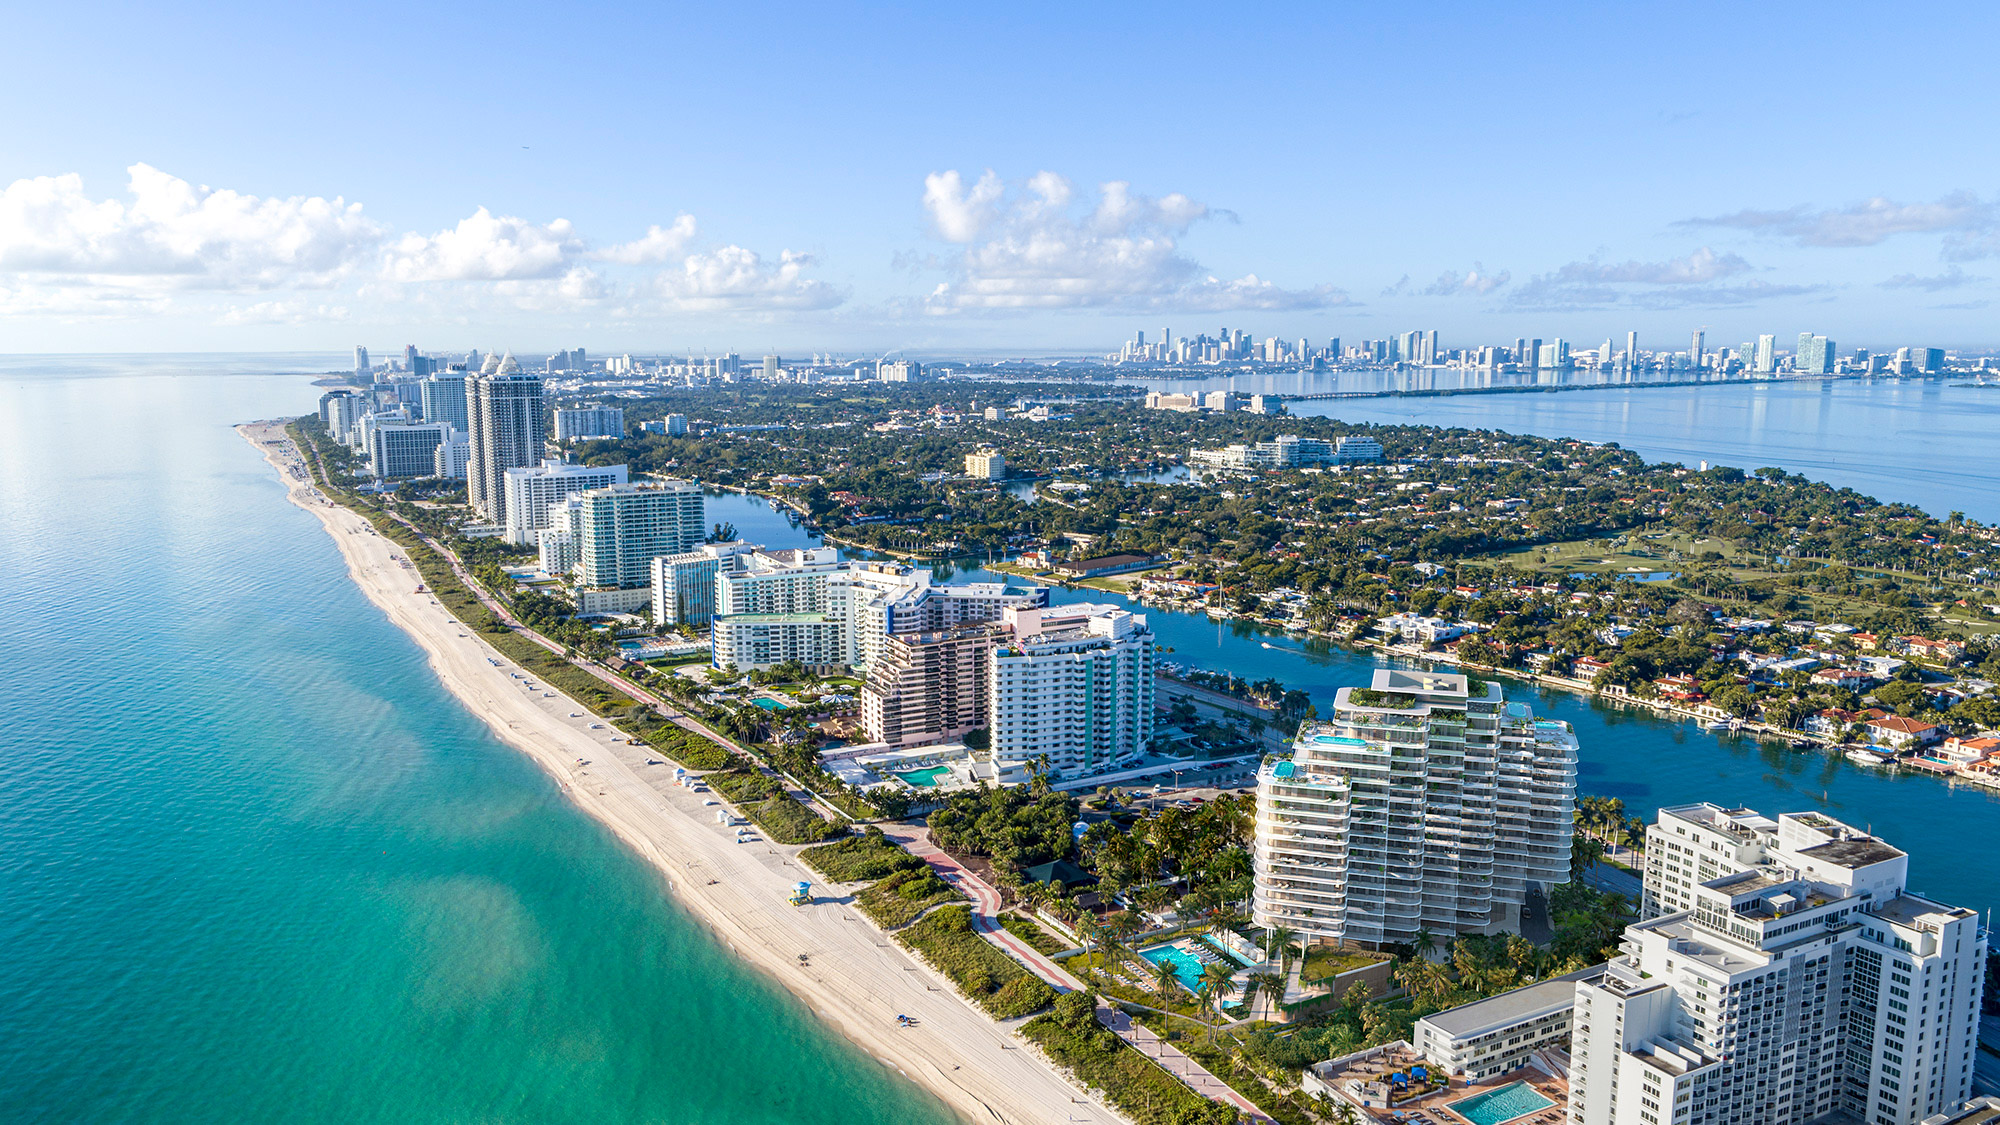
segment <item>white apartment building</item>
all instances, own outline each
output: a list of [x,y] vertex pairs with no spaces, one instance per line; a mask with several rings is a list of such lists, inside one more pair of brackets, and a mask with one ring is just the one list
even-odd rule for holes
[[739,559],[736,569],[718,574],[714,609],[715,615],[817,613],[825,610],[825,579],[843,567],[836,548],[766,550],[760,547]]
[[812,669],[825,671],[845,667],[844,623],[820,613],[748,613],[713,617],[711,624],[712,666],[719,668],[733,667],[743,671],[768,667],[794,660]]
[[976,479],[1004,479],[1007,474],[1006,462],[1003,454],[998,451],[982,449],[966,455],[965,460],[966,475]]
[[1263,927],[1283,926],[1318,939],[1343,939],[1375,945],[1410,942],[1421,929],[1438,936],[1518,930],[1530,883],[1549,886],[1569,880],[1578,743],[1568,723],[1536,719],[1526,703],[1506,701],[1499,685],[1454,674],[1379,669],[1369,689],[1341,688],[1330,720],[1302,726],[1290,757],[1268,762],[1259,771],[1252,916]]
[[1303,439],[1295,435],[1282,435],[1271,441],[1248,444],[1233,444],[1218,450],[1190,449],[1189,461],[1219,468],[1240,469],[1270,469],[1330,464],[1335,460],[1335,447],[1333,443],[1316,439]]
[[440,423],[379,423],[371,427],[367,449],[370,473],[377,478],[406,478],[432,476],[436,465],[436,452],[451,436],[447,427]]
[[1351,435],[1340,437],[1336,442],[1334,458],[1338,463],[1345,464],[1362,462],[1379,461],[1384,460],[1384,450],[1378,441],[1372,438]]
[[346,444],[364,456],[368,454],[374,430],[379,426],[411,424],[415,421],[408,409],[400,406],[366,411],[359,416],[354,426],[347,434]]
[[523,546],[536,544],[538,532],[547,527],[550,507],[566,497],[595,489],[628,483],[627,465],[584,466],[557,459],[547,459],[536,465],[506,469],[503,477],[505,538],[510,543]]
[[1536,1050],[1564,1048],[1570,1040],[1577,982],[1602,977],[1602,965],[1510,990],[1489,998],[1424,1016],[1414,1023],[1411,1040],[1418,1053],[1449,1075],[1474,1083],[1487,1081],[1527,1065]]
[[997,620],[1005,606],[1039,606],[1047,597],[1041,588],[1022,589],[999,583],[972,583],[944,586],[933,585],[931,570],[884,562],[842,562],[832,547],[802,550],[754,551],[740,556],[734,568],[718,571],[714,610],[717,617],[744,614],[823,614],[841,625],[840,653],[826,662],[864,670],[879,658],[885,639],[891,634],[940,629],[968,623]]
[[1911,1125],[1960,1105],[1970,1094],[1987,939],[1976,913],[1914,896],[1906,890],[1907,856],[1879,839],[1817,813],[1783,814],[1774,820],[1745,811],[1698,804],[1665,810],[1648,847],[1677,844],[1676,860],[1659,868],[1702,871],[1704,859],[1718,874],[1648,895],[1649,905],[1687,906],[1628,926],[1619,956],[1599,981],[1577,985],[1570,1081],[1570,1120],[1577,1125],[1794,1125],[1839,1115],[1871,1125]]
[[580,507],[576,538],[578,557],[576,568],[579,588],[650,589],[652,558],[688,552],[701,543],[706,535],[704,497],[699,483],[686,480],[664,479],[640,485],[614,484],[576,494]]
[[624,434],[624,413],[621,407],[590,407],[557,409],[554,414],[556,440],[561,441],[595,438],[622,438]]
[[330,435],[335,441],[346,444],[368,400],[349,391],[334,391],[321,398],[321,417]]
[[1081,603],[1057,607],[1009,606],[1001,611],[1001,625],[1012,635],[992,652],[988,673],[988,705],[991,718],[991,757],[996,763],[1037,764],[1052,773],[1070,778],[1100,772],[1132,762],[1146,747],[1152,735],[1156,657],[1154,637],[1144,617],[1110,604]]
[[582,505],[579,497],[572,495],[548,506],[546,526],[535,532],[540,568],[544,574],[557,578],[571,575],[578,561],[581,532]]
[[466,478],[470,460],[470,442],[462,433],[451,431],[439,444],[433,452],[432,475],[446,480],[461,480]]

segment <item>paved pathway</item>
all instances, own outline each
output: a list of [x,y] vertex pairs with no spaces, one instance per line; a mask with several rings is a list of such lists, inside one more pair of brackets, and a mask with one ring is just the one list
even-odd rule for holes
[[[943,879],[972,897],[974,930],[1018,960],[1059,991],[1078,991],[1085,986],[1058,963],[1003,927],[999,922],[1000,892],[932,843],[926,825],[884,825],[885,835],[931,865]],[[1096,1013],[1099,1022],[1203,1096],[1234,1107],[1259,1122],[1271,1121],[1248,1099],[1150,1029],[1132,1019],[1127,1013],[1099,998]]]

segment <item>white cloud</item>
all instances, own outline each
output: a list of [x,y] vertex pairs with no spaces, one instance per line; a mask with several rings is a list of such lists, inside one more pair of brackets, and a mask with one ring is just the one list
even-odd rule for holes
[[413,233],[402,236],[390,250],[387,275],[399,281],[515,280],[561,276],[584,247],[568,220],[558,219],[544,226],[514,216],[494,216],[484,206],[452,228],[428,237]]
[[1683,257],[1651,262],[1632,260],[1608,263],[1593,259],[1568,263],[1555,271],[1533,277],[1512,292],[1505,304],[1513,310],[1568,310],[1619,307],[1634,307],[1659,309],[1744,306],[1765,300],[1823,292],[1828,286],[1813,284],[1781,284],[1755,278],[1727,281],[1755,268],[1737,254],[1719,254],[1704,246]]
[[591,256],[599,260],[628,265],[654,264],[667,261],[680,254],[693,240],[696,230],[695,217],[684,213],[678,217],[669,229],[654,224],[642,238],[594,252]]
[[1444,271],[1435,282],[1420,291],[1423,296],[1450,296],[1463,295],[1484,296],[1508,285],[1511,280],[1511,272],[1503,270],[1496,273],[1487,273],[1482,264],[1476,263],[1472,270],[1462,274],[1451,271]]
[[142,163],[128,167],[130,201],[90,199],[78,174],[18,179],[0,191],[0,274],[139,279],[182,286],[253,290],[289,285],[324,285],[343,274],[380,243],[384,229],[363,215],[361,205],[315,196],[263,197],[194,185]]
[[1958,267],[1953,266],[1942,274],[1930,276],[1922,276],[1910,273],[1897,274],[1878,284],[1883,288],[1897,288],[1918,289],[1928,292],[1935,292],[1962,287],[1987,280],[1983,278],[1968,274]]
[[997,174],[988,169],[969,191],[956,170],[926,175],[923,203],[940,238],[951,243],[969,243],[979,236],[998,216],[997,204],[1004,192]]
[[923,203],[938,238],[964,247],[941,262],[950,279],[938,285],[924,302],[932,313],[1101,307],[1191,310],[1309,308],[1348,303],[1344,293],[1326,286],[1288,291],[1251,274],[1228,282],[1211,276],[1179,249],[1178,240],[1194,224],[1212,216],[1210,208],[1178,192],[1155,199],[1138,193],[1122,180],[1103,184],[1088,210],[1079,214],[1075,188],[1062,176],[1043,170],[1011,195],[990,169],[968,188],[958,171],[927,175]]
[[767,263],[755,252],[732,244],[713,251],[688,255],[677,269],[662,270],[653,281],[653,293],[672,308],[687,311],[720,312],[803,311],[832,308],[844,301],[844,293],[829,283],[806,276],[806,271],[816,263],[811,255],[785,250],[777,263]]
[[1676,225],[1726,227],[1790,239],[1801,246],[1838,248],[1873,246],[1897,234],[1943,232],[1990,232],[2000,220],[1993,206],[1970,191],[1958,191],[1928,203],[1903,204],[1880,196],[1842,208],[1814,209],[1802,205],[1782,210],[1746,210],[1727,215],[1686,219]]
[[343,306],[322,304],[312,305],[303,301],[281,300],[259,302],[226,310],[217,318],[216,323],[225,326],[298,325],[310,323],[348,320],[349,310]]
[[1703,284],[1748,271],[1753,267],[1736,253],[1717,255],[1711,248],[1702,247],[1683,257],[1654,262],[1631,260],[1621,263],[1604,263],[1594,259],[1569,263],[1558,269],[1553,276],[1558,281],[1567,283],[1590,282],[1602,283],[1670,285]]

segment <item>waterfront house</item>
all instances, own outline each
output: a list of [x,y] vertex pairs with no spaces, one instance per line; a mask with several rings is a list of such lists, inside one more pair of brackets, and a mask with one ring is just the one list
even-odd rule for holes
[[1594,681],[1598,675],[1607,670],[1611,666],[1608,662],[1586,656],[1575,660],[1572,665],[1572,674],[1573,678],[1589,681]]
[[1938,756],[1956,763],[1962,767],[1968,767],[2000,753],[2000,738],[1989,734],[1974,736],[1954,736],[1945,739],[1938,750]]
[[1865,728],[1872,743],[1902,751],[1920,748],[1940,741],[1943,733],[1940,727],[1923,721],[1895,715],[1889,715],[1867,721]]
[[1678,675],[1656,679],[1654,685],[1661,697],[1681,703],[1697,703],[1705,701],[1707,697],[1693,677],[1688,675]]

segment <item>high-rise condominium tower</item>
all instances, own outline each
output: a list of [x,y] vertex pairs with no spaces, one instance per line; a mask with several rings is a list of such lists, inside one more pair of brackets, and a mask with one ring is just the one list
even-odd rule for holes
[[1507,702],[1499,685],[1453,674],[1380,669],[1369,689],[1341,688],[1330,720],[1303,726],[1290,757],[1269,762],[1259,771],[1253,913],[1256,923],[1322,939],[1345,939],[1373,945],[1410,942],[1420,930],[1439,936],[1517,930],[1530,883],[1548,885],[1568,881],[1578,744],[1568,723],[1536,719],[1526,704]]
[[1597,978],[1576,985],[1568,1120],[1577,1125],[1607,1122],[1671,1125],[1790,1125],[1839,1120],[1879,1125],[1911,1125],[1958,1106],[1970,1094],[1987,940],[1976,912],[1927,900],[1906,890],[1907,855],[1873,836],[1816,812],[1764,817],[1752,811],[1701,804],[1665,808],[1647,836],[1644,920],[1625,929],[1622,951]]
[[467,408],[471,458],[468,469],[468,492],[471,505],[489,523],[504,523],[506,516],[505,470],[540,463],[548,429],[543,380],[522,371],[510,352],[501,359],[489,355],[479,374],[468,380]]

